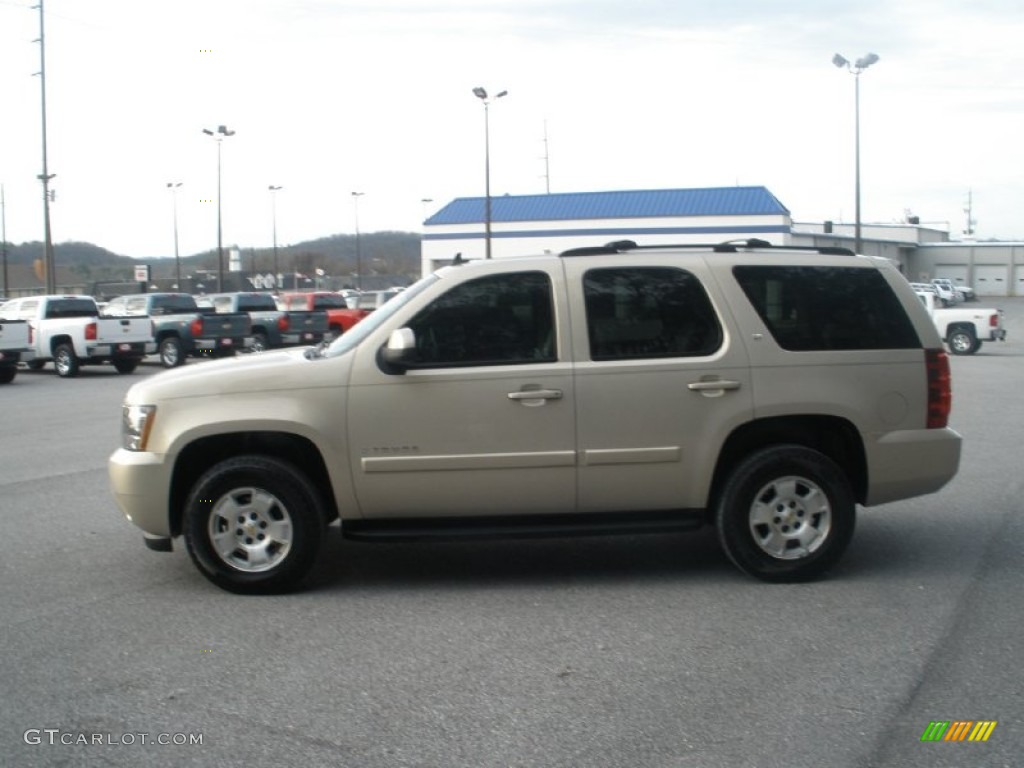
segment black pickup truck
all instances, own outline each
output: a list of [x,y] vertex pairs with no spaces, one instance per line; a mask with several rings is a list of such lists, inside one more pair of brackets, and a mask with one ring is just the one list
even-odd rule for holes
[[102,312],[108,315],[129,316],[148,315],[152,322],[153,342],[146,352],[157,352],[164,367],[171,368],[183,364],[188,356],[229,356],[252,345],[251,321],[249,315],[243,312],[228,314],[217,314],[211,309],[198,307],[194,295],[181,293],[148,293],[120,296],[110,301]]
[[249,315],[251,321],[252,339],[251,351],[262,351],[274,348],[318,344],[329,332],[328,312],[321,310],[307,311],[278,309],[274,296],[265,292],[238,292],[199,296],[196,300],[200,307],[211,308],[219,314],[243,312]]

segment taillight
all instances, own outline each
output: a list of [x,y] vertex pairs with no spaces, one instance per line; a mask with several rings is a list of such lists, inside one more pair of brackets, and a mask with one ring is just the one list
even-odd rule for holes
[[277,324],[278,329],[283,332],[288,331],[289,327],[290,327],[289,316],[285,314],[281,314],[278,319]]
[[97,340],[97,323],[93,322],[89,323],[85,326],[85,340]]
[[992,313],[989,318],[989,326],[994,329],[994,328],[998,328],[999,322],[999,317],[997,313]]
[[34,344],[34,329],[32,325],[28,325],[28,341],[30,345]]
[[197,338],[202,336],[203,328],[203,323],[201,317],[197,317],[192,321],[191,326],[191,333],[193,337]]
[[927,428],[943,428],[947,426],[952,404],[952,394],[951,377],[948,354],[943,350],[939,349],[930,349],[925,351],[928,391],[927,422]]

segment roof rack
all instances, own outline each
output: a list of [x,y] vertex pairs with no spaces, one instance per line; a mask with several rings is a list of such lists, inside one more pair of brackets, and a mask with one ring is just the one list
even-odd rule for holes
[[765,240],[757,238],[747,238],[713,243],[692,243],[678,244],[638,245],[635,241],[629,240],[612,241],[602,246],[592,246],[569,249],[559,255],[565,257],[615,254],[635,250],[685,249],[698,250],[711,250],[718,253],[733,253],[749,249],[773,249],[789,251],[803,251],[814,252],[824,255],[843,255],[854,256],[855,252],[848,248],[837,246],[803,246],[789,245],[777,246]]

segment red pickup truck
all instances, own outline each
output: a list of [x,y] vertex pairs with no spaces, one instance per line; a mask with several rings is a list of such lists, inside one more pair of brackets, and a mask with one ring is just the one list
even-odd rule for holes
[[284,294],[280,298],[283,310],[306,311],[322,310],[327,312],[329,327],[329,337],[334,338],[348,330],[360,320],[369,314],[369,310],[349,308],[344,297],[337,293],[325,291],[321,292],[305,292]]

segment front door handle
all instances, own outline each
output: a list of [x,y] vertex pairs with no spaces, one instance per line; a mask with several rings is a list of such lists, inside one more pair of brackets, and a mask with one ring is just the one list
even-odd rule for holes
[[563,391],[555,389],[538,389],[534,390],[525,390],[508,393],[508,398],[515,401],[532,400],[557,400],[563,398]]

